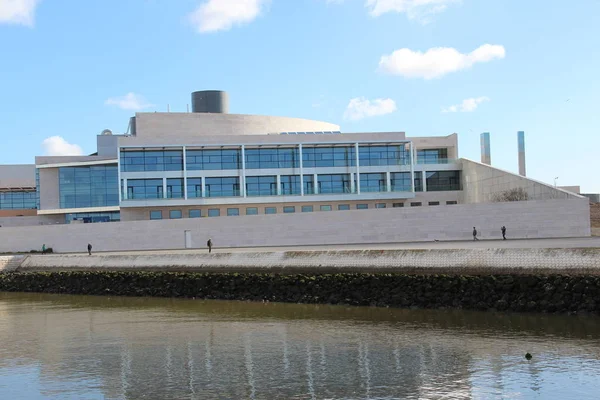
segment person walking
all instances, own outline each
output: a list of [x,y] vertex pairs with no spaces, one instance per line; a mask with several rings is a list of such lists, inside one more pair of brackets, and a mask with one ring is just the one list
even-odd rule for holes
[[212,240],[210,237],[207,242],[207,246],[209,251],[209,253],[211,253],[213,244],[212,245]]
[[472,231],[473,239],[474,241],[478,241],[479,239],[477,237],[478,231],[477,233],[476,227],[473,227],[473,233]]
[[506,240],[506,227],[504,226],[501,227],[501,231],[503,239],[504,240]]
[[90,257],[92,254],[92,246],[89,242],[87,246],[88,254]]
[[43,254],[46,253],[46,246],[44,243],[42,246],[42,252]]

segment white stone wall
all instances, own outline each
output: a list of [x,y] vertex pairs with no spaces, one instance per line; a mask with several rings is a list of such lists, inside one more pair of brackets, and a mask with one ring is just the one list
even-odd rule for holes
[[498,203],[461,204],[448,206],[381,209],[210,218],[67,225],[20,227],[0,229],[0,252],[39,250],[43,243],[59,252],[84,252],[88,243],[92,243],[96,251],[163,249],[178,249],[184,247],[184,231],[189,230],[192,236],[193,247],[204,247],[207,239],[211,236],[216,247],[239,247],[375,243],[442,240],[471,240],[472,227],[476,226],[482,239],[491,238],[500,239],[500,226],[506,225],[510,239],[590,236],[589,204],[587,199],[554,200]]
[[31,164],[25,164],[21,165],[0,165],[0,188],[35,187],[35,165]]

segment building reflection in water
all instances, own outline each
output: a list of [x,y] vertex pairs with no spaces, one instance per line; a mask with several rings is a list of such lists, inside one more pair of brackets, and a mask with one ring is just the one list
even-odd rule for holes
[[[489,318],[489,314],[430,311],[365,309],[357,308],[221,302],[180,301],[160,299],[117,299],[64,296],[2,294],[0,298],[0,337],[4,344],[0,352],[0,395],[8,384],[36,385],[42,398],[99,396],[112,399],[213,398],[285,399],[358,398],[465,398],[523,393],[543,394],[548,386],[547,374],[553,357],[559,357],[562,364],[585,357],[591,376],[600,372],[598,337],[600,326],[585,319],[572,319],[568,328],[563,317],[520,316],[504,317],[504,323]],[[16,374],[17,368],[39,368],[37,378]],[[523,348],[537,355],[531,363],[522,363]],[[537,331],[541,321],[549,325],[551,340]]]

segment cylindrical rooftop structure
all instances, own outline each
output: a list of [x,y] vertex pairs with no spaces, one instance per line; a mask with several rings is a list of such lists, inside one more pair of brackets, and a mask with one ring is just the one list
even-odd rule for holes
[[481,163],[489,165],[491,165],[490,139],[490,135],[489,132],[485,132],[480,135],[481,155]]
[[192,113],[218,113],[227,114],[229,111],[229,106],[228,95],[225,91],[210,90],[198,91],[192,93]]

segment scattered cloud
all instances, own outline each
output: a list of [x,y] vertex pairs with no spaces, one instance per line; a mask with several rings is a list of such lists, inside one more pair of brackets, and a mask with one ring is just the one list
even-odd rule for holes
[[4,23],[13,24],[18,24],[30,27],[34,25],[35,9],[41,0],[0,0],[0,24]]
[[393,113],[397,108],[394,100],[387,98],[380,98],[372,100],[369,100],[363,97],[359,97],[351,99],[344,114],[344,119],[354,121],[360,120],[365,118],[379,116]]
[[505,48],[501,45],[484,44],[468,54],[464,54],[453,48],[438,47],[429,49],[425,52],[415,51],[407,48],[403,48],[395,51],[388,55],[382,56],[379,63],[379,69],[386,73],[394,75],[400,75],[409,78],[417,78],[430,79],[439,78],[449,73],[455,72],[472,67],[476,63],[488,62],[497,59],[503,59],[505,56]]
[[52,136],[43,140],[41,145],[44,151],[44,155],[49,156],[69,156],[82,155],[83,153],[82,149],[79,145],[68,143],[65,139],[60,136]]
[[205,33],[228,30],[235,25],[245,24],[251,22],[259,16],[270,3],[270,0],[207,0],[198,7],[198,8],[188,15],[188,19],[194,26],[199,33]]
[[473,112],[478,108],[479,104],[490,101],[489,97],[481,96],[483,97],[465,99],[459,104],[450,106],[442,109],[442,113],[465,112]]
[[147,108],[155,106],[147,102],[143,96],[136,94],[132,92],[128,92],[125,96],[118,97],[114,97],[110,98],[105,101],[105,105],[113,105],[118,107],[124,110],[141,110]]
[[461,3],[461,0],[366,0],[365,7],[369,8],[369,14],[375,18],[389,12],[404,13],[409,19],[413,19],[425,24],[431,21],[432,15],[440,13],[446,10],[450,4],[454,4]]

